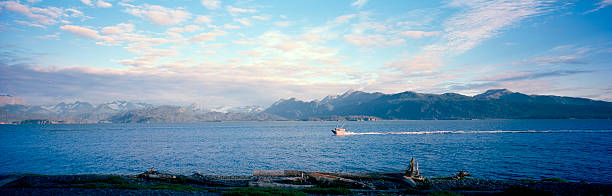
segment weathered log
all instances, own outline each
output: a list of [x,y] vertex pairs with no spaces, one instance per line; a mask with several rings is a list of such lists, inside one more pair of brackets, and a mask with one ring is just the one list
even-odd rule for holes
[[261,182],[257,181],[255,182],[249,182],[248,185],[250,187],[272,188],[294,188],[298,189],[305,188],[315,187],[315,185],[302,185],[286,184],[282,183],[266,182]]
[[306,173],[309,178],[317,182],[322,183],[326,183],[328,184],[338,182],[346,184],[355,187],[364,188],[368,188],[372,189],[375,187],[372,187],[364,183],[360,182],[350,179],[340,177],[327,174],[324,174],[316,172],[310,172]]
[[411,160],[408,168],[404,175],[402,180],[408,184],[414,187],[416,187],[416,181],[423,181],[424,179],[420,174],[418,167],[418,163],[413,157]]
[[305,172],[304,171],[292,170],[254,170],[253,172],[253,176],[264,176],[283,177],[303,177]]

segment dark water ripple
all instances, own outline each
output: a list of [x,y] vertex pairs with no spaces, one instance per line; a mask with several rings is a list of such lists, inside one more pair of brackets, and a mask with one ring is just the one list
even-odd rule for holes
[[477,120],[473,121],[397,121],[375,122],[347,122],[345,127],[354,132],[431,132],[442,131],[446,133],[417,134],[354,135],[341,137],[332,136],[330,131],[337,122],[238,122],[179,124],[127,124],[20,126],[0,125],[0,173],[78,174],[89,173],[139,173],[151,167],[178,173],[190,174],[196,171],[209,174],[238,175],[250,175],[252,170],[285,169],[360,172],[402,172],[407,166],[411,157],[416,157],[425,176],[448,176],[463,168],[478,177],[508,179],[557,177],[577,181],[612,182],[612,120]]

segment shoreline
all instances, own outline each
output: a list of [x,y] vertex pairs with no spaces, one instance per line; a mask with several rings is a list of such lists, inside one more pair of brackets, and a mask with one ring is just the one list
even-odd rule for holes
[[400,173],[345,173],[311,172],[292,170],[254,171],[252,176],[204,175],[196,172],[192,175],[180,175],[149,170],[143,173],[130,175],[102,174],[54,175],[21,174],[7,175],[0,175],[0,193],[7,195],[117,195],[125,194],[134,195],[242,195],[246,193],[261,192],[273,195],[280,192],[290,195],[313,195],[323,194],[346,195],[377,195],[381,194],[404,195],[453,194],[474,195],[612,195],[612,184],[583,182],[571,182],[556,178],[537,180],[526,179],[520,180],[504,180],[448,177],[428,178],[410,183],[404,179],[408,179]]

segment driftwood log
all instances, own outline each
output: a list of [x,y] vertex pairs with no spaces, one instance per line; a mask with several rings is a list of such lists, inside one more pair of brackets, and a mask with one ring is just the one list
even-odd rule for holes
[[417,185],[416,181],[423,181],[424,179],[420,174],[418,166],[418,163],[413,157],[410,162],[409,166],[403,177],[404,181],[414,187],[418,186]]

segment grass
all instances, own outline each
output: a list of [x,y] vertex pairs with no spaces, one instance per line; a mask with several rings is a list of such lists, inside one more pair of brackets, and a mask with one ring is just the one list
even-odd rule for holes
[[223,192],[223,196],[306,196],[306,193],[296,190],[281,189],[275,188],[236,188]]

